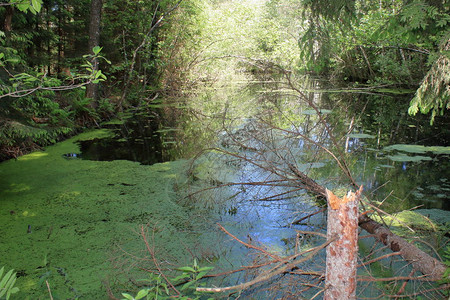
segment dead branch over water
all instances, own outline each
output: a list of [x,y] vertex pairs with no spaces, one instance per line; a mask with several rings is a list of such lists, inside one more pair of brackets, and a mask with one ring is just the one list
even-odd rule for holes
[[[278,262],[276,266],[269,270],[264,272],[251,281],[237,285],[219,288],[198,288],[195,290],[202,292],[223,292],[233,290],[241,290],[268,280],[278,275],[280,275],[296,268],[298,264],[305,262],[309,260],[315,256],[320,250],[324,248],[336,239],[331,239],[322,244],[321,245],[294,255],[288,257]],[[308,253],[308,255],[300,259],[297,258],[301,256]]]
[[[237,160],[251,165],[274,176],[268,176],[266,181],[234,182],[221,183],[209,188],[194,192],[193,195],[207,190],[238,185],[247,186],[288,187],[289,191],[265,197],[258,200],[275,201],[288,194],[303,190],[320,198],[326,198],[326,188],[318,183],[304,172],[300,171],[296,163],[290,160],[294,156],[288,146],[275,146],[261,138],[260,133],[250,133],[245,137],[237,137],[224,126],[225,131],[234,147],[217,147],[206,150],[224,154]],[[422,276],[413,276],[414,272],[408,276],[401,276],[381,278],[376,278],[369,276],[360,276],[356,277],[359,282],[373,281],[399,281],[403,283],[397,293],[397,298],[405,297],[403,293],[407,282],[411,280],[426,281],[437,281],[443,278],[446,268],[444,264],[392,232],[385,226],[370,218],[371,213],[384,214],[383,210],[367,201],[363,201],[362,206],[372,207],[372,211],[365,209],[358,217],[358,225],[378,241],[394,252],[389,253],[359,264],[358,267],[363,267],[391,257],[400,256],[412,265],[413,271],[417,271],[423,274]],[[268,262],[253,266],[246,266],[236,270],[214,275],[213,276],[223,275],[247,270],[254,267],[262,267],[278,262],[277,266],[259,275],[254,279],[242,284],[224,287],[199,288],[198,291],[221,292],[233,290],[242,290],[261,283],[281,274],[300,274],[305,275],[309,273],[295,269],[300,260],[290,261],[294,258],[281,258],[268,252],[262,248],[246,243],[231,235],[226,229],[219,225],[222,231],[243,245],[258,251],[273,259]],[[289,138],[300,138],[330,155],[353,186],[358,187],[345,160],[345,156],[340,150],[336,154],[318,140],[311,139],[308,135],[296,130],[289,130],[277,127],[261,119],[257,120],[266,127],[260,128],[270,137],[275,130],[282,133]],[[288,85],[298,93],[299,97],[315,110],[327,136],[335,149],[341,149],[337,139],[331,132],[331,128],[325,117],[315,105],[301,90],[293,88],[293,84],[288,76]],[[322,209],[291,223],[293,225],[298,224],[312,216],[323,211]],[[317,247],[309,250],[315,252],[329,245],[330,240]],[[423,291],[435,291],[442,290],[441,286]],[[325,277],[313,272],[319,278],[318,285]],[[302,258],[302,262],[312,258],[311,254]],[[323,291],[323,286],[315,285],[313,286],[320,289],[319,294]],[[270,159],[271,155],[276,161]],[[293,256],[297,258],[298,253]]]

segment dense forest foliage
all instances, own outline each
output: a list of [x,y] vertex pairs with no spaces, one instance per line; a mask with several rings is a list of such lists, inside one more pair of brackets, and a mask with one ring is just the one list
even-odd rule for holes
[[121,0],[10,0],[0,2],[0,12],[3,22],[0,34],[0,85],[0,158],[4,160],[49,144],[115,116],[117,112],[148,103],[159,97],[182,95],[197,86],[211,85],[220,80],[227,80],[231,74],[259,72],[273,66],[294,72],[326,76],[334,83],[358,88],[400,88],[417,92],[408,99],[409,114],[430,113],[426,120],[433,122],[436,116],[443,115],[450,106],[450,3],[446,0],[315,1],[303,0],[240,1],[206,0]]

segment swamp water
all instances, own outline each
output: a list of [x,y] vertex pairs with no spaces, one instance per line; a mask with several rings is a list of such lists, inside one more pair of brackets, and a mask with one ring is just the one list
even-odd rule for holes
[[[19,272],[17,285],[21,290],[17,297],[23,299],[48,299],[48,282],[54,299],[108,299],[106,289],[109,285],[116,296],[130,289],[128,279],[146,277],[137,269],[147,267],[150,256],[140,235],[140,224],[144,225],[156,255],[164,264],[191,265],[195,256],[201,264],[215,266],[214,274],[263,261],[260,256],[251,253],[241,244],[219,230],[215,223],[220,224],[243,242],[253,243],[279,255],[290,255],[295,250],[304,250],[323,242],[319,237],[299,235],[295,230],[325,232],[324,215],[319,213],[291,227],[292,222],[318,210],[313,197],[292,184],[286,171],[291,163],[330,189],[339,187],[340,174],[334,162],[318,148],[292,133],[300,133],[317,142],[329,146],[329,139],[315,113],[287,91],[242,86],[204,91],[185,101],[173,100],[163,104],[153,103],[147,108],[124,114],[121,121],[104,123],[103,129],[85,133],[58,144],[0,165],[0,227],[2,264]],[[364,185],[369,194],[381,201],[394,191],[385,202],[391,212],[423,205],[421,213],[435,217],[437,224],[448,222],[450,179],[447,147],[413,149],[403,146],[385,148],[377,142],[377,128],[358,124],[352,134],[341,141],[357,182]],[[351,117],[339,111],[345,109],[338,106],[332,111],[334,97],[321,93],[310,93],[314,103],[335,122],[335,126],[347,131]],[[248,281],[253,275],[249,272],[213,282],[218,286]],[[302,269],[321,270],[318,266],[324,257],[322,252],[312,263],[305,263]],[[293,287],[292,278],[280,283],[277,289]],[[416,222],[418,214],[406,215],[403,222]],[[269,298],[271,290],[268,285],[263,293]],[[198,155],[200,150],[215,147]]]

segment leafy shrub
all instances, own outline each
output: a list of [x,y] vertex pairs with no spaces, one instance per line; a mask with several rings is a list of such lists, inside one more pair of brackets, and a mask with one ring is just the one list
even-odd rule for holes
[[[182,295],[177,295],[177,299],[200,299],[199,294],[195,288],[201,285],[200,281],[212,267],[199,267],[195,259],[192,267],[188,266],[179,268],[177,270],[182,272],[179,276],[169,279],[171,286],[180,286],[179,291]],[[149,279],[140,280],[148,283],[148,287],[140,290],[135,297],[127,293],[122,293],[123,300],[156,299],[171,299],[175,296],[171,294],[169,286],[161,274],[156,274],[150,273]]]

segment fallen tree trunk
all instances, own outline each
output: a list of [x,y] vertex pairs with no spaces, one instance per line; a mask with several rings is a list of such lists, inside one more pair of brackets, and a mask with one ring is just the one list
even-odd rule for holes
[[[429,279],[435,281],[442,279],[447,268],[445,264],[411,244],[401,237],[397,235],[381,224],[373,220],[365,214],[361,214],[358,219],[359,226],[374,236],[378,240],[395,252],[400,252],[402,257],[410,263],[411,263],[413,267],[424,275]],[[288,165],[302,183],[302,187],[318,196],[327,198],[326,188],[318,184],[312,179],[292,165]]]
[[363,229],[372,234],[385,245],[395,252],[399,251],[402,257],[412,264],[413,268],[419,271],[430,279],[436,281],[442,279],[447,267],[440,261],[421,250],[415,246],[409,243],[404,239],[393,233],[387,228],[365,215],[361,215],[359,218],[359,226]]

